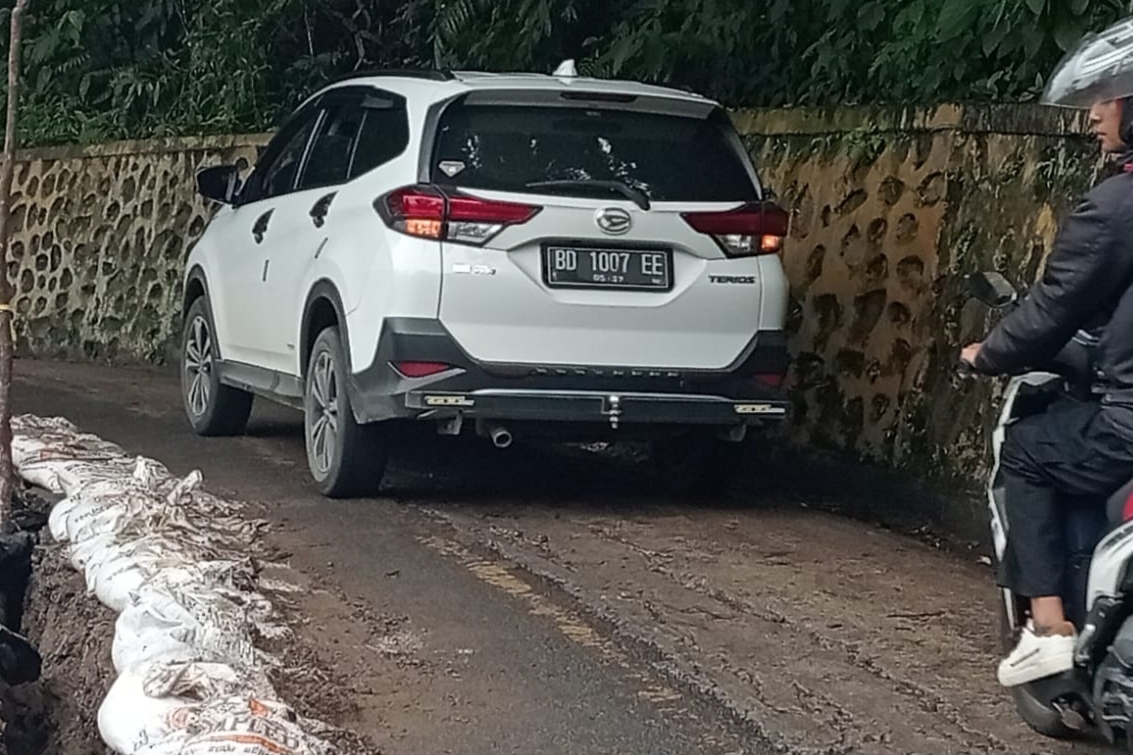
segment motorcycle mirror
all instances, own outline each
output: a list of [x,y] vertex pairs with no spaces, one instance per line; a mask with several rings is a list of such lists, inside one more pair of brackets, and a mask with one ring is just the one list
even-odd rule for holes
[[1002,308],[1014,302],[1018,295],[1017,290],[1006,278],[997,272],[985,272],[970,275],[967,280],[967,284],[972,297],[984,304],[994,308]]

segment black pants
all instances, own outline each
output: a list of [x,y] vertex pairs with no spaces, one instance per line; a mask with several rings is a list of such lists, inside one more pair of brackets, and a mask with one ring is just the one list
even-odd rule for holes
[[1047,412],[1027,418],[1008,428],[1001,458],[1008,522],[1008,543],[999,575],[999,584],[1026,598],[1061,595],[1065,583],[1068,553],[1064,534],[1065,506],[1096,506],[1103,510],[1107,499],[1133,477],[1133,409],[1065,398],[1057,401]]

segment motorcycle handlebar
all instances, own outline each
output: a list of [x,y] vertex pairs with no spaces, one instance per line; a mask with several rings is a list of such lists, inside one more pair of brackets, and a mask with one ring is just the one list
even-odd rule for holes
[[963,359],[959,359],[957,366],[957,372],[960,377],[968,379],[978,377],[978,373],[975,367],[969,362]]

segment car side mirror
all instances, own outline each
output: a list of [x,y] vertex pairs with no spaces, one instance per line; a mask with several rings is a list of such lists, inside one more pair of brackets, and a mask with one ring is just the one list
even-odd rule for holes
[[199,193],[206,198],[225,204],[233,204],[239,192],[240,186],[239,171],[236,165],[222,165],[204,169],[198,172],[196,179]]
[[981,272],[969,276],[967,280],[968,289],[972,297],[978,301],[992,308],[1003,308],[1013,303],[1018,296],[1018,291],[1005,277],[997,272]]

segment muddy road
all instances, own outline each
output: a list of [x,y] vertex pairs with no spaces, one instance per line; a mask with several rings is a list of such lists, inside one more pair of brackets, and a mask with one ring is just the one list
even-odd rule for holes
[[382,499],[336,503],[319,498],[308,482],[299,415],[260,402],[245,437],[215,440],[194,438],[182,418],[175,377],[167,373],[20,360],[16,366],[16,411],[62,416],[128,450],[158,458],[178,474],[201,469],[214,492],[254,502],[271,525],[270,542],[302,578],[305,590],[295,598],[304,653],[320,672],[295,681],[290,692],[321,715],[360,733],[387,755],[504,753],[646,755],[766,753],[1055,753],[1108,751],[1094,743],[1063,744],[1041,739],[1020,724],[994,678],[997,629],[991,571],[973,555],[940,550],[914,539],[818,511],[768,482],[730,500],[677,503],[660,496],[638,460],[535,447],[497,451],[481,443],[428,437],[408,440],[397,455]]

